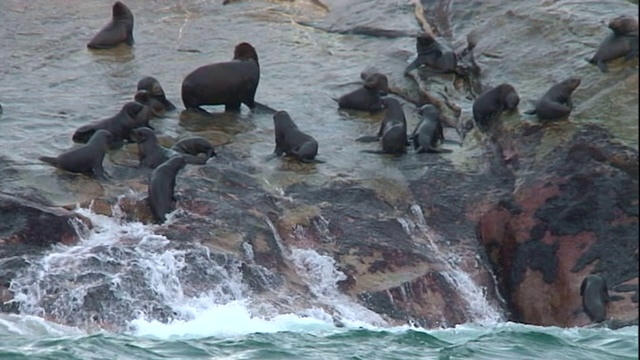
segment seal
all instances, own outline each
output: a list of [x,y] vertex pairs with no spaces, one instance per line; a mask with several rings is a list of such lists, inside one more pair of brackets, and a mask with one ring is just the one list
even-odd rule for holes
[[39,157],[39,160],[50,164],[58,168],[72,172],[79,173],[91,173],[98,178],[105,180],[108,176],[104,170],[102,163],[110,142],[112,141],[112,135],[109,131],[100,129],[95,132],[86,144],[66,151],[56,157],[49,157],[45,156]]
[[138,90],[134,96],[134,101],[135,101],[143,105],[144,107],[137,115],[134,119],[134,127],[147,127],[153,129],[149,122],[154,114],[151,105],[151,98],[149,94],[146,90]]
[[166,97],[163,89],[160,83],[156,78],[150,76],[146,76],[139,80],[137,84],[137,91],[145,90],[149,93],[150,99],[150,105],[152,109],[155,116],[159,117],[167,111],[171,111],[176,109],[175,105],[169,101]]
[[136,127],[136,119],[139,113],[144,110],[144,105],[134,101],[126,103],[116,115],[90,124],[85,125],[77,129],[73,135],[72,140],[77,143],[86,143],[93,135],[97,130],[102,129],[107,130],[112,134],[113,138],[111,145],[112,149],[118,148],[122,146],[124,140],[132,142],[131,131]]
[[186,162],[184,158],[180,156],[176,156],[170,158],[153,170],[149,178],[148,195],[148,202],[155,221],[162,224],[166,219],[166,215],[174,210],[176,198],[174,193],[177,173],[186,166]]
[[625,60],[630,60],[639,56],[639,31],[638,20],[628,15],[623,15],[615,18],[609,22],[608,27],[613,31],[600,44],[596,52],[592,58],[588,60],[591,63],[597,65],[601,72],[608,72],[608,67],[606,62],[623,56]]
[[112,7],[112,18],[110,22],[97,33],[87,45],[88,48],[93,49],[106,49],[115,47],[122,43],[132,46],[134,42],[133,34],[134,18],[133,14],[127,6],[118,0]]
[[366,136],[356,139],[356,141],[367,142],[380,141],[382,149],[381,151],[366,151],[364,152],[376,153],[401,154],[406,152],[406,147],[408,143],[407,138],[407,127],[405,114],[399,101],[393,98],[386,97],[382,99],[384,105],[386,109],[378,134],[375,136]]
[[444,132],[440,112],[434,105],[429,104],[422,106],[419,110],[419,114],[421,115],[421,119],[414,130],[411,137],[414,148],[417,153],[435,153],[452,152],[449,150],[440,148],[437,146],[444,141]]
[[571,77],[560,82],[552,86],[535,104],[535,109],[524,112],[527,114],[536,114],[539,120],[545,122],[562,119],[568,117],[572,110],[573,106],[571,95],[580,84],[582,79],[575,77]]
[[508,84],[504,83],[484,92],[474,101],[472,109],[475,126],[480,130],[484,132],[488,131],[499,118],[503,111],[512,110],[516,109],[519,103],[520,99],[514,87]]
[[141,166],[154,169],[172,157],[179,156],[184,157],[187,164],[204,165],[208,159],[187,154],[180,153],[172,149],[168,149],[160,145],[154,132],[152,129],[144,127],[133,129],[132,134],[132,138],[134,138],[137,143],[139,161]]
[[416,38],[416,42],[417,58],[405,69],[404,74],[407,75],[413,70],[418,68],[423,65],[429,68],[432,72],[439,73],[453,73],[456,71],[457,61],[457,55],[450,47],[438,42],[431,34],[425,33]]
[[275,148],[273,154],[276,156],[281,156],[284,154],[295,158],[302,162],[319,162],[314,161],[318,151],[318,143],[313,137],[301,131],[291,118],[287,111],[278,111],[273,115],[275,138]]
[[591,274],[584,278],[580,287],[580,294],[582,297],[582,303],[584,311],[593,322],[601,322],[605,320],[606,316],[606,303],[610,302],[606,280],[599,275]]
[[235,47],[233,60],[225,62],[216,63],[200,67],[186,76],[182,83],[181,95],[184,106],[188,109],[197,109],[203,111],[199,106],[206,105],[225,105],[225,111],[231,111],[238,112],[242,103],[252,109],[256,107],[254,99],[260,76],[260,70],[257,53],[253,46],[243,41]]
[[213,157],[217,157],[217,155],[212,144],[206,139],[201,137],[192,137],[183,139],[174,144],[171,149],[177,152],[194,156],[198,156],[200,154],[204,154],[206,159]]
[[370,74],[363,74],[364,83],[362,87],[342,96],[337,100],[339,108],[376,112],[383,109],[382,96],[386,96],[389,91],[387,78],[384,74],[376,73],[372,73]]

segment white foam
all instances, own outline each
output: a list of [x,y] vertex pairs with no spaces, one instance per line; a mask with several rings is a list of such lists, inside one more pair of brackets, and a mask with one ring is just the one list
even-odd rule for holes
[[26,336],[56,336],[79,335],[86,334],[78,328],[66,326],[48,321],[40,317],[28,315],[6,314],[0,313],[0,335],[11,334]]

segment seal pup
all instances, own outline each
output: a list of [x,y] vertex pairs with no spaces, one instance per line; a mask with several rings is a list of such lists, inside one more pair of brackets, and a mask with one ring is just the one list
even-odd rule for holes
[[535,109],[524,112],[527,114],[536,114],[539,120],[546,122],[560,119],[568,117],[574,107],[570,96],[581,83],[581,79],[577,77],[571,77],[553,85],[541,98],[536,101],[535,105]]
[[86,144],[66,151],[56,157],[42,156],[38,159],[61,169],[76,173],[92,173],[98,178],[107,180],[108,174],[104,171],[102,163],[110,142],[112,141],[112,135],[109,131],[100,129],[95,132]]
[[430,34],[424,33],[416,38],[416,42],[417,58],[407,66],[403,74],[407,75],[413,70],[418,68],[423,65],[427,67],[432,71],[436,73],[453,73],[456,71],[457,61],[457,56],[451,48],[439,42]]
[[287,111],[278,111],[273,115],[275,138],[275,147],[273,155],[280,156],[284,154],[295,158],[302,162],[310,163],[313,162],[322,162],[315,159],[318,151],[318,143],[313,137],[301,131],[291,118]]
[[405,153],[408,144],[407,137],[407,129],[406,118],[402,106],[398,100],[388,97],[382,99],[386,110],[377,136],[362,136],[355,141],[366,142],[380,141],[382,151],[371,151],[365,150],[364,152],[376,153],[399,154]]
[[419,113],[422,118],[415,128],[411,136],[412,141],[414,148],[417,153],[440,153],[451,152],[451,150],[439,148],[438,145],[444,141],[444,132],[440,112],[434,105],[428,104],[423,106],[419,109]]
[[113,138],[111,145],[112,149],[118,148],[122,146],[124,140],[131,142],[131,132],[136,126],[138,114],[143,111],[145,106],[135,101],[126,103],[116,115],[99,121],[82,126],[75,131],[72,137],[73,142],[80,143],[86,143],[98,129],[108,130],[112,134]]
[[163,89],[160,83],[156,78],[150,76],[146,76],[139,80],[137,84],[137,91],[145,90],[149,93],[150,99],[150,105],[154,115],[159,117],[167,111],[175,110],[176,108],[174,104],[169,101],[166,97]]
[[198,156],[200,154],[204,154],[206,159],[213,157],[217,157],[217,155],[212,144],[206,139],[201,137],[193,136],[195,137],[191,137],[183,139],[174,144],[171,149],[180,153],[194,156]]
[[154,129],[149,122],[154,114],[151,105],[151,99],[148,91],[144,90],[138,90],[134,96],[134,101],[135,101],[143,105],[144,107],[137,115],[134,119],[134,127],[146,127]]
[[338,102],[339,108],[376,112],[382,110],[383,108],[382,96],[386,96],[389,91],[387,77],[383,74],[379,73],[363,74],[361,76],[364,81],[364,83],[362,87],[342,96],[336,100]]
[[584,278],[580,287],[580,294],[582,297],[582,303],[584,311],[593,322],[601,322],[605,320],[606,316],[606,303],[610,302],[606,280],[599,275],[591,274]]
[[484,132],[488,131],[491,127],[499,118],[503,111],[512,110],[516,109],[519,103],[520,99],[515,89],[509,84],[504,83],[484,92],[474,101],[472,109],[475,126],[480,130]]
[[133,129],[132,134],[132,138],[134,138],[137,143],[139,161],[141,166],[154,169],[172,157],[180,156],[185,158],[186,163],[197,165],[204,165],[208,159],[178,152],[172,149],[165,148],[159,144],[156,135],[152,129],[144,127]]
[[252,110],[257,106],[254,99],[260,76],[260,70],[258,56],[253,46],[245,41],[235,46],[233,60],[206,65],[198,68],[186,76],[182,83],[181,93],[184,106],[188,109],[195,109],[203,111],[201,105],[225,105],[225,111],[239,112],[242,102]]
[[613,32],[606,37],[600,44],[596,52],[592,58],[588,60],[591,64],[597,65],[601,72],[608,72],[608,67],[606,62],[623,56],[627,61],[639,56],[639,31],[638,20],[628,15],[623,15],[615,18],[609,22],[608,26]]
[[134,18],[133,14],[127,6],[118,0],[112,7],[112,18],[110,22],[97,33],[87,45],[88,48],[93,49],[106,49],[115,47],[122,43],[132,46],[134,42],[133,34]]
[[176,198],[174,193],[177,173],[186,166],[186,162],[184,158],[180,156],[174,156],[165,161],[152,171],[149,178],[148,195],[148,202],[155,221],[162,224],[166,219],[166,214],[174,210]]

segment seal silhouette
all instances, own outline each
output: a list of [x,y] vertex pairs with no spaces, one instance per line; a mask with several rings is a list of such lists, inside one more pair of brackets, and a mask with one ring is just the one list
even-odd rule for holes
[[514,87],[508,84],[504,83],[482,93],[474,102],[472,107],[473,117],[476,127],[483,132],[489,130],[494,123],[498,120],[503,111],[512,110],[516,109],[519,103],[520,99]]
[[152,171],[150,175],[148,190],[148,202],[155,221],[162,224],[166,219],[166,215],[175,209],[175,192],[176,177],[179,171],[186,166],[186,162],[184,158],[180,156],[174,156],[165,161]]
[[131,131],[137,127],[137,118],[140,112],[144,110],[145,106],[134,101],[126,103],[116,115],[96,122],[85,125],[77,129],[72,136],[72,140],[77,143],[86,143],[93,135],[98,130],[103,129],[108,131],[112,134],[113,138],[111,145],[112,149],[117,148],[122,146],[124,140],[131,141]]
[[606,303],[610,302],[606,280],[600,275],[591,274],[584,278],[581,284],[580,290],[580,294],[582,297],[582,303],[584,311],[593,322],[603,322],[606,318]]
[[374,153],[401,154],[406,152],[406,147],[408,143],[407,138],[407,127],[405,114],[399,101],[393,98],[386,97],[382,99],[385,109],[384,117],[377,135],[375,136],[362,136],[355,141],[368,142],[380,141],[382,151],[373,151],[365,150],[365,152]]
[[95,176],[101,179],[106,179],[107,175],[103,168],[103,160],[110,143],[112,139],[112,135],[109,131],[100,129],[95,132],[86,144],[66,151],[55,157],[40,156],[39,160],[50,164],[58,168],[72,172],[79,173],[91,173]]
[[194,136],[180,140],[173,145],[171,149],[180,153],[194,156],[198,156],[200,154],[204,154],[206,159],[213,157],[218,157],[213,146],[207,139],[200,137]]
[[156,78],[150,76],[146,76],[139,80],[137,84],[137,91],[144,90],[148,92],[150,105],[154,115],[159,117],[167,111],[175,110],[176,109],[175,105],[166,98],[165,93],[160,83]]
[[88,48],[93,49],[106,49],[115,47],[122,43],[132,46],[134,43],[133,32],[134,22],[134,18],[133,14],[127,6],[118,0],[112,7],[112,20],[98,32],[87,45]]
[[172,149],[165,148],[159,144],[156,136],[153,130],[145,127],[137,128],[132,131],[132,137],[137,142],[139,162],[141,166],[154,169],[172,157],[180,156],[185,158],[187,164],[204,165],[208,159],[179,152]]
[[415,128],[411,137],[414,148],[418,154],[427,152],[432,153],[437,153],[452,152],[449,150],[437,147],[444,141],[444,133],[440,111],[434,106],[434,105],[428,104],[423,106],[419,109],[419,113],[422,118]]
[[318,143],[313,137],[301,131],[291,118],[287,111],[278,111],[273,115],[275,138],[275,144],[274,155],[281,156],[284,154],[295,158],[302,162],[314,162],[316,156],[318,151]]
[[242,103],[252,109],[256,108],[256,103],[254,99],[260,76],[260,70],[257,53],[253,46],[243,41],[235,47],[233,60],[229,61],[216,63],[200,67],[186,76],[182,83],[182,98],[184,106],[188,109],[197,109],[202,110],[201,105],[225,105],[225,111],[239,111]]
[[623,56],[627,61],[639,56],[639,31],[638,20],[628,15],[623,15],[615,18],[609,22],[608,26],[612,31],[600,44],[596,52],[592,58],[588,60],[591,64],[596,64],[602,72],[608,72],[607,62]]
[[568,117],[572,110],[573,106],[571,96],[575,90],[581,83],[581,79],[577,77],[571,77],[553,85],[535,104],[535,109],[526,112],[526,114],[536,114],[539,120],[543,122],[547,122]]
[[382,96],[386,96],[389,91],[387,78],[384,74],[378,73],[373,73],[369,74],[363,74],[364,83],[362,87],[340,97],[337,101],[340,108],[374,112],[382,110],[383,108]]

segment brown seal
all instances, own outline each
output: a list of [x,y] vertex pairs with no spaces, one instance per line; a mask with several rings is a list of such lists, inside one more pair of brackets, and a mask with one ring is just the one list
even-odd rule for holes
[[437,73],[453,73],[456,71],[457,61],[457,55],[450,47],[438,41],[430,34],[425,33],[416,38],[416,43],[417,57],[404,71],[405,75],[406,75],[413,70],[425,65],[430,71]]
[[150,105],[154,115],[159,117],[167,111],[175,110],[176,109],[175,105],[166,98],[165,93],[160,83],[155,77],[148,76],[139,80],[137,84],[137,91],[144,90],[148,91]]
[[136,119],[139,113],[144,110],[144,105],[134,101],[126,103],[116,115],[78,128],[72,136],[72,140],[77,143],[86,143],[93,135],[97,130],[102,129],[107,130],[113,135],[113,140],[110,147],[113,149],[123,146],[123,140],[132,141],[131,132],[136,127],[138,122]]
[[580,294],[582,297],[582,304],[585,312],[593,322],[603,322],[606,318],[606,304],[610,301],[608,291],[606,280],[599,275],[592,274],[584,278],[581,284],[580,290]]
[[382,151],[370,151],[366,150],[365,152],[376,153],[399,154],[406,153],[406,148],[408,144],[407,137],[407,128],[406,119],[403,108],[399,101],[393,98],[385,97],[383,101],[385,108],[385,113],[377,136],[362,136],[355,141],[366,142],[380,141]]
[[155,220],[158,223],[163,223],[166,219],[166,215],[175,209],[175,186],[177,173],[186,166],[186,162],[184,158],[180,156],[175,156],[170,158],[154,169],[150,176],[148,190],[148,202]]
[[573,106],[571,95],[580,84],[582,79],[575,77],[571,77],[560,82],[552,86],[540,99],[536,101],[534,110],[527,111],[526,114],[536,114],[539,119],[544,122],[556,120],[568,117],[572,110]]
[[628,15],[623,15],[613,19],[609,23],[609,28],[613,31],[600,44],[595,54],[588,62],[597,65],[602,72],[608,72],[608,67],[606,62],[620,57],[624,57],[626,61],[639,56],[639,33],[638,20]]
[[192,137],[186,138],[179,141],[174,144],[171,149],[180,153],[194,156],[198,156],[200,154],[204,154],[206,159],[213,157],[218,157],[213,146],[207,139],[200,137],[194,136]]
[[154,169],[172,157],[177,156],[183,156],[187,164],[204,165],[208,158],[199,157],[183,153],[170,149],[164,147],[159,144],[156,136],[153,130],[145,127],[137,128],[132,131],[132,138],[134,138],[137,143],[139,161],[141,166]]
[[118,0],[112,7],[112,18],[110,22],[97,33],[87,45],[88,48],[95,49],[105,49],[115,47],[122,43],[132,46],[134,42],[133,34],[134,18],[133,14],[127,6]]
[[434,105],[429,104],[422,106],[419,110],[419,112],[421,119],[414,130],[411,137],[414,148],[417,153],[437,153],[452,152],[449,150],[440,148],[439,146],[444,140],[444,131],[442,123],[442,114]]
[[340,97],[337,101],[340,108],[374,112],[382,110],[383,108],[382,96],[385,96],[389,92],[388,81],[387,77],[383,74],[379,73],[372,73],[370,74],[363,74],[364,83],[362,87]]
[[95,131],[87,143],[83,145],[66,151],[56,157],[51,157],[43,156],[38,158],[42,161],[46,162],[58,168],[77,173],[92,173],[97,177],[101,179],[106,179],[108,175],[104,171],[102,163],[110,142],[112,139],[112,135],[109,131],[100,129]]
[[504,83],[484,92],[474,101],[472,109],[475,125],[480,131],[488,131],[499,118],[503,111],[512,110],[516,109],[519,103],[520,99],[514,87],[508,84]]
[[273,115],[275,139],[275,145],[274,154],[277,156],[287,155],[295,158],[303,162],[313,162],[318,152],[318,143],[313,137],[301,131],[291,118],[289,114],[285,111],[278,111]]

